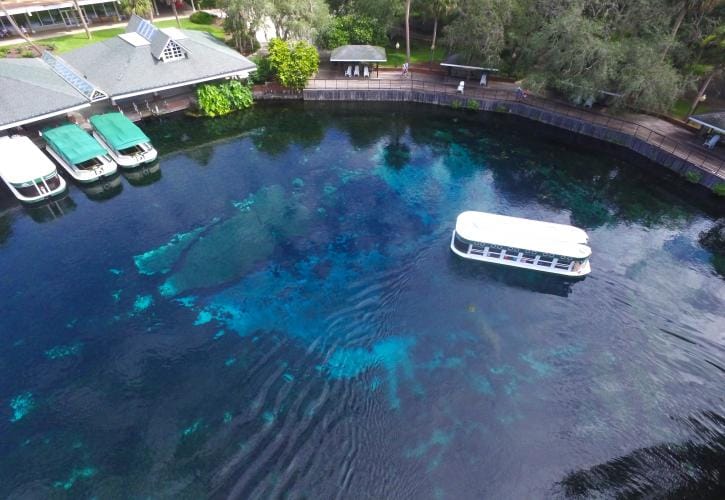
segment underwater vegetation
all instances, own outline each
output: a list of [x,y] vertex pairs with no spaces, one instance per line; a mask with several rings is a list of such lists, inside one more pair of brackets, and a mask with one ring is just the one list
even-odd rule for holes
[[[305,232],[310,212],[293,197],[289,197],[281,186],[270,186],[262,189],[239,205],[238,213],[213,225],[205,232],[192,232],[183,244],[188,248],[169,277],[159,288],[163,296],[172,297],[194,289],[213,287],[238,279],[253,270],[255,265],[271,255],[279,244]],[[155,252],[163,262],[171,260],[183,250],[171,242]]]

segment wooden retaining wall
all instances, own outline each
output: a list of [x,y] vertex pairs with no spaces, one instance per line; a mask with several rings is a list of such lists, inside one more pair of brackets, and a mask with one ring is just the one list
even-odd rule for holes
[[492,98],[464,96],[455,94],[411,89],[307,89],[303,90],[303,98],[307,101],[370,101],[411,102],[447,106],[453,106],[456,101],[461,108],[470,108],[474,100],[479,110],[491,112],[512,114],[572,132],[624,147],[683,176],[690,172],[695,172],[700,184],[709,188],[725,180],[725,172],[713,172],[689,160],[689,156],[684,158],[675,154],[666,150],[648,141],[643,128],[641,138],[639,127],[630,132],[615,130],[609,127],[528,104],[524,101],[503,100]]

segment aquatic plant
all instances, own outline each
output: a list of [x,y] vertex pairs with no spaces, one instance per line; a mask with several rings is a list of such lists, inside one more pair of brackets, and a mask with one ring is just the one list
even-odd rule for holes
[[700,182],[702,178],[702,174],[699,172],[691,170],[691,171],[686,172],[685,176],[686,180],[692,183],[696,184]]
[[13,397],[10,402],[10,406],[13,411],[13,415],[10,419],[11,422],[16,422],[22,420],[35,406],[32,392],[26,392]]
[[203,115],[211,117],[219,116],[228,114],[234,111],[245,109],[249,107],[253,104],[253,97],[250,87],[243,85],[239,80],[230,80],[225,82],[200,85],[197,89],[197,100],[199,108]]

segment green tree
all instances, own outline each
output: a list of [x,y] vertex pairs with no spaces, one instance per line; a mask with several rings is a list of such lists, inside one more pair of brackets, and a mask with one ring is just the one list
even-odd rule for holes
[[269,15],[275,28],[276,36],[287,41],[290,37],[312,39],[322,30],[329,20],[329,12],[328,7],[324,0],[269,0]]
[[410,16],[411,0],[405,0],[405,10],[404,8],[405,16],[405,30],[406,52],[406,62],[410,63]]
[[318,70],[319,62],[319,56],[315,47],[304,41],[292,42],[288,42],[278,38],[273,38],[269,44],[269,54],[268,58],[271,66],[280,82],[283,86],[297,90],[302,90],[305,86],[309,78]]
[[444,39],[450,49],[462,55],[468,63],[474,61],[494,66],[499,66],[501,54],[505,45],[505,35],[506,27],[510,22],[513,10],[513,0],[461,0],[459,8],[459,15],[444,30]]
[[223,0],[222,5],[222,9],[226,15],[224,23],[225,31],[231,34],[235,48],[241,52],[253,52],[256,42],[256,31],[262,27],[265,17],[268,13],[268,5],[267,0]]
[[128,15],[133,14],[153,20],[153,9],[152,0],[120,0],[121,11]]
[[388,33],[393,25],[399,22],[404,13],[405,4],[403,0],[350,0],[339,8],[338,12],[344,14],[350,14],[354,16],[363,16],[375,20],[380,29],[384,33]]
[[432,18],[434,22],[432,35],[431,50],[435,50],[436,45],[439,20],[449,15],[454,12],[458,5],[458,0],[426,0],[424,6],[424,11],[428,16]]
[[344,16],[334,16],[318,38],[318,42],[321,47],[330,49],[348,44],[371,44],[375,45],[384,43],[385,37],[385,33],[380,30],[375,20],[362,15],[342,15]]

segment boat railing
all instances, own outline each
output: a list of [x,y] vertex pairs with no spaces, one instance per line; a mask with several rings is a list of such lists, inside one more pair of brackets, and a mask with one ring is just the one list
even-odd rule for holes
[[416,91],[437,94],[446,94],[458,96],[462,100],[456,101],[462,107],[474,107],[478,110],[479,103],[473,104],[466,99],[483,99],[523,104],[529,107],[604,127],[610,130],[624,133],[639,139],[717,176],[725,178],[725,161],[711,153],[690,144],[676,140],[643,124],[581,108],[563,102],[528,94],[526,98],[520,93],[510,90],[489,88],[477,86],[466,87],[463,93],[457,91],[457,82],[451,83],[410,78],[390,79],[347,79],[310,79],[305,90],[334,90],[381,91],[385,90]]

